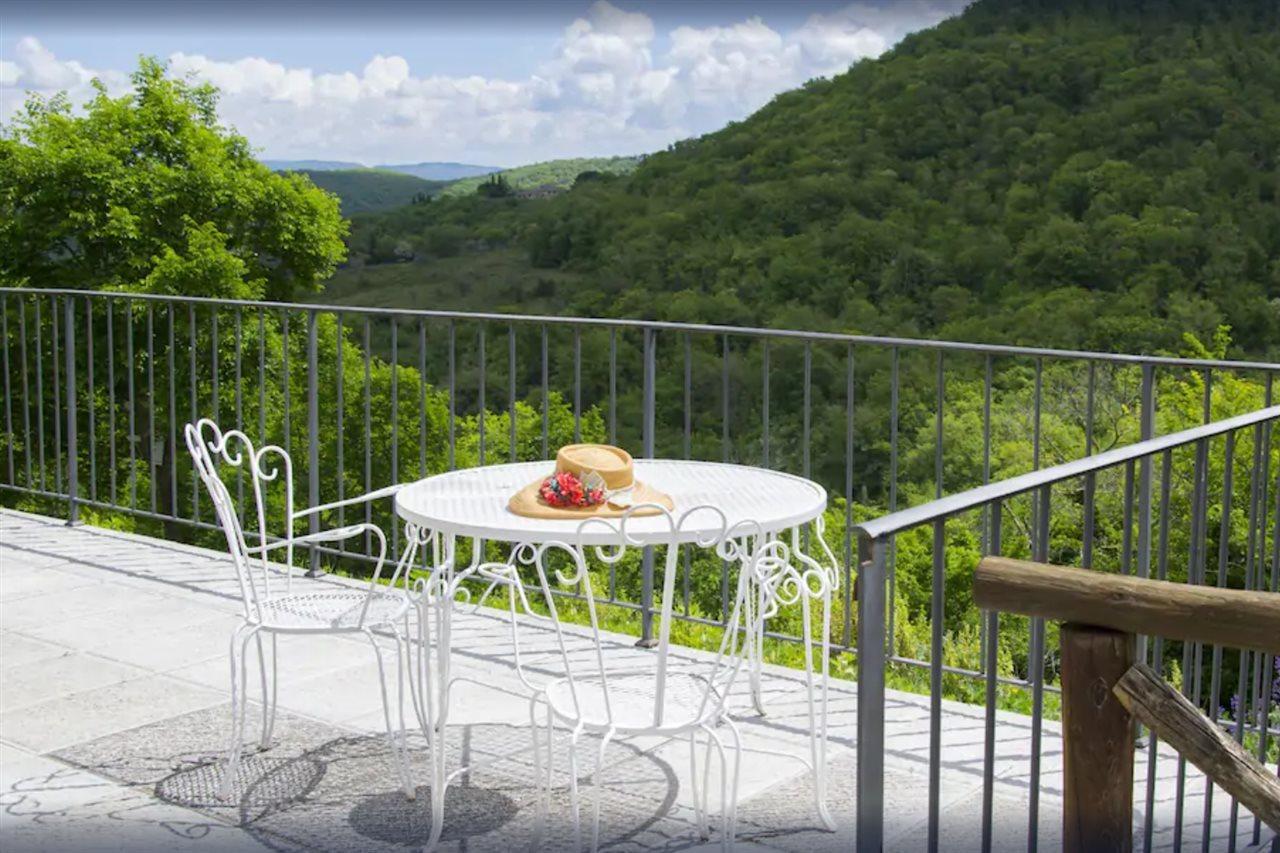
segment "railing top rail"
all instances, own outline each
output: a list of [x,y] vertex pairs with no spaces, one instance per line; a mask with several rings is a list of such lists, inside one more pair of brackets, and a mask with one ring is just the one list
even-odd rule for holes
[[1139,442],[985,485],[892,513],[855,525],[855,529],[872,539],[877,539],[1047,486],[1093,473],[1127,462],[1272,420],[1280,420],[1280,406],[1274,406]]
[[26,288],[0,287],[0,294],[69,296],[199,304],[215,306],[392,317],[414,317],[513,324],[609,327],[723,335],[948,351],[982,355],[1073,360],[1200,369],[1230,369],[1280,372],[1280,363],[1255,361],[1186,358],[1124,354],[980,343],[710,324],[695,324],[651,320],[515,314],[340,305],[313,303],[241,300],[175,295],[51,288]]

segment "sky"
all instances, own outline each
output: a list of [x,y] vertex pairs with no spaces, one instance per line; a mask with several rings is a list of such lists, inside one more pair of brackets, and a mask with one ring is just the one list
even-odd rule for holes
[[967,0],[680,0],[473,0],[469,2],[310,0],[0,0],[0,120],[8,121],[30,91],[45,95],[65,90],[77,105],[86,101],[96,76],[117,96],[129,92],[128,75],[142,53],[166,59],[172,72],[211,82],[221,88],[220,119],[247,137],[263,158],[345,160],[367,165],[442,160],[508,167],[555,158],[646,153],[742,119],[780,93],[815,77],[833,76],[860,59],[877,56],[907,34],[960,12]]

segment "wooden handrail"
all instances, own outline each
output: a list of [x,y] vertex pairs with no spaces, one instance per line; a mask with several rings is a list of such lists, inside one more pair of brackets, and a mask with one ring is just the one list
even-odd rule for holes
[[1251,649],[1280,655],[1280,594],[1193,585],[1115,575],[1102,572],[992,556],[984,558],[977,567],[974,584],[974,601],[985,609],[1111,628],[1122,632]]

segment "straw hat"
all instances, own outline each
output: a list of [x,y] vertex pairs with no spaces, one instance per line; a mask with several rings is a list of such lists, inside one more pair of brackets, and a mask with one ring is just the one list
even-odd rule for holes
[[[569,474],[591,486],[597,487],[601,493],[599,502],[588,506],[554,506],[542,497],[543,486],[550,478],[543,478],[524,487],[510,498],[508,506],[513,513],[526,517],[552,519],[583,519],[589,517],[619,517],[632,506],[643,504],[657,504],[670,509],[674,507],[670,497],[634,479],[633,458],[624,450],[609,445],[593,444],[575,444],[562,447],[557,453],[555,470],[552,475]],[[655,515],[659,511],[651,507],[639,507],[632,515]]]

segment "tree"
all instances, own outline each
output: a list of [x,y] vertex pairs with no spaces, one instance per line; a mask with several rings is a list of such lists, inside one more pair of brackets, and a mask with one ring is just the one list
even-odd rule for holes
[[296,293],[315,291],[345,257],[343,239],[348,230],[335,197],[317,188],[302,174],[275,174],[256,160],[247,140],[217,123],[217,89],[168,76],[165,63],[144,57],[131,78],[134,92],[115,99],[95,80],[96,95],[78,116],[64,93],[47,99],[32,95],[11,124],[0,130],[0,281],[40,287],[104,288],[217,297],[287,299]]

